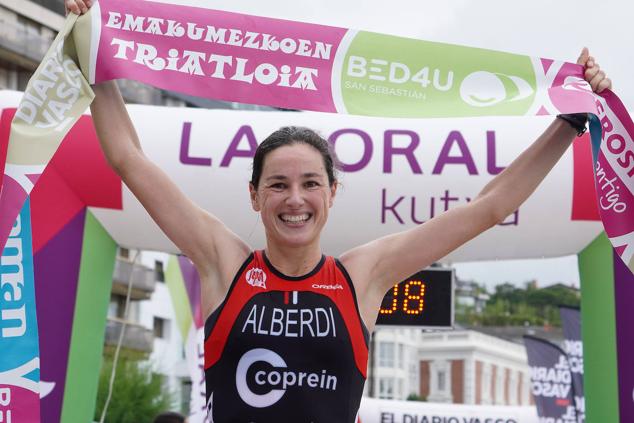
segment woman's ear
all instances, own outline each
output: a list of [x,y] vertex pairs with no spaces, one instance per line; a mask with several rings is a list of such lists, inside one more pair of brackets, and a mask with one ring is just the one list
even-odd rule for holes
[[259,200],[257,192],[257,190],[254,186],[253,183],[249,182],[249,191],[252,207],[254,211],[259,212],[260,210]]
[[339,183],[340,182],[336,181],[331,185],[330,189],[331,191],[331,196],[329,200],[329,208],[333,206],[334,202],[334,199],[336,195]]

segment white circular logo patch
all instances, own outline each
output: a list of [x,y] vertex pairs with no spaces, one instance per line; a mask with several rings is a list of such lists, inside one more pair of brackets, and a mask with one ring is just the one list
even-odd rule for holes
[[247,283],[255,287],[260,287],[266,289],[266,285],[265,283],[267,278],[266,274],[262,269],[258,268],[253,268],[246,272],[246,279]]

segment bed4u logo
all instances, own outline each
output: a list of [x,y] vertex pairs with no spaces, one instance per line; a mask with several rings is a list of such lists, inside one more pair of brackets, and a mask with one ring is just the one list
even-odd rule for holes
[[255,287],[260,287],[266,289],[265,283],[267,278],[266,274],[262,269],[258,268],[253,268],[246,272],[246,282]]

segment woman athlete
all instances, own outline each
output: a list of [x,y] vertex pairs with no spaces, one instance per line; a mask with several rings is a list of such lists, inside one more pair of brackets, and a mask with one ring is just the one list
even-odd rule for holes
[[[393,284],[426,267],[504,219],[518,208],[533,192],[575,138],[580,126],[585,126],[585,116],[571,115],[556,119],[535,142],[494,179],[470,203],[452,209],[416,227],[353,248],[336,259],[322,255],[320,236],[337,193],[335,162],[326,141],[309,129],[289,127],[278,130],[261,143],[255,155],[249,193],[253,210],[260,213],[267,237],[264,251],[255,251],[214,216],[192,203],[162,170],[144,156],[136,133],[114,81],[94,86],[96,96],[91,107],[94,124],[108,162],[168,237],[196,265],[202,284],[202,306],[207,320],[205,330],[205,365],[209,419],[213,422],[351,422],[355,420],[366,376],[369,334],[374,326],[383,297]],[[576,63],[585,66],[585,78],[597,93],[612,85],[585,47]],[[65,0],[67,9],[79,15],[91,5],[85,0]],[[412,249],[411,245],[426,245],[425,249]]]

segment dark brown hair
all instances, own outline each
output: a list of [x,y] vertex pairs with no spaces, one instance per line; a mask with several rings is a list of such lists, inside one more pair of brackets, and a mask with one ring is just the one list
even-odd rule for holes
[[283,127],[269,135],[258,147],[253,158],[252,175],[251,182],[257,190],[263,168],[264,160],[267,154],[276,149],[283,146],[297,144],[306,144],[311,146],[317,150],[322,156],[330,185],[336,184],[337,180],[336,174],[338,167],[338,162],[332,145],[317,133],[309,128],[303,127],[290,126]]

